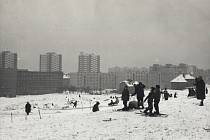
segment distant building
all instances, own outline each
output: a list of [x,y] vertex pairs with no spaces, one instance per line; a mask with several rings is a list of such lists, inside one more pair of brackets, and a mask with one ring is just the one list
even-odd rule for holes
[[119,85],[122,81],[129,80],[142,82],[144,85],[148,86],[148,69],[146,68],[140,68],[142,69],[138,68],[134,67],[135,68],[122,67],[124,68],[118,67],[111,67],[113,68],[109,68],[108,73],[111,73],[115,75],[116,82],[115,87],[117,90],[119,87]]
[[62,55],[54,53],[55,52],[48,52],[50,53],[42,54],[40,56],[40,72],[61,72],[62,70]]
[[81,73],[99,73],[100,71],[100,56],[98,55],[92,54],[88,54],[81,52],[79,56],[78,72]]
[[183,75],[184,74],[181,74],[175,78],[169,82],[171,82],[171,89],[177,90],[181,90],[185,89],[188,85],[187,81],[186,80]]
[[7,69],[8,68],[13,69],[17,69],[17,53],[13,53],[9,51],[2,51],[4,52],[0,52],[0,68]]
[[189,67],[187,64],[181,63],[177,66],[177,72],[180,74],[184,74],[188,73]]
[[63,88],[66,89],[70,88],[71,84],[70,83],[70,74],[64,74],[63,77]]
[[188,84],[187,83],[187,87],[193,87],[195,83],[195,77],[193,77],[193,76],[189,74],[185,74],[184,77]]
[[17,73],[17,95],[26,95],[39,94],[58,93],[62,92],[63,84],[63,73],[61,72],[42,72],[23,70],[18,70]]
[[4,96],[5,97],[15,97],[16,95],[17,78],[17,70],[15,69],[4,69],[0,68],[0,97]]
[[177,77],[170,81],[171,85],[171,89],[178,90],[182,90],[186,88],[193,87],[195,82],[195,77],[191,76],[193,75],[187,74],[181,74],[177,76]]
[[88,88],[92,90],[96,90],[111,89],[116,89],[116,78],[114,74],[112,73],[81,73],[77,72],[75,73],[70,73],[70,81],[71,85],[76,87],[79,88]]
[[148,79],[149,83],[149,87],[153,87],[152,86],[154,87],[156,85],[160,85],[161,83],[161,72],[160,68],[161,70],[161,65],[157,64],[152,64],[154,65],[150,67],[149,70],[149,74]]
[[161,66],[160,73],[160,84],[161,88],[170,88],[171,86],[170,81],[175,77],[178,75],[176,71],[176,66],[175,66],[171,64],[167,64],[163,66]]

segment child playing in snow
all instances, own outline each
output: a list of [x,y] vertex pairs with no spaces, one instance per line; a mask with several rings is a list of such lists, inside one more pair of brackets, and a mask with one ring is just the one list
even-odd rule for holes
[[97,101],[95,105],[93,106],[92,111],[95,112],[99,111],[99,104],[101,104]]
[[153,114],[152,113],[153,107],[153,101],[155,88],[153,87],[151,87],[151,90],[149,94],[145,99],[144,102],[147,100],[148,100],[148,106],[144,111],[144,113],[148,113],[149,110],[149,115]]

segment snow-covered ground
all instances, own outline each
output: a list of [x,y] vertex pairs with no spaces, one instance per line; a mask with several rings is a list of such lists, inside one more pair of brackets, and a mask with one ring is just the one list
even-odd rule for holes
[[[78,93],[76,94],[55,94],[39,95],[21,96],[14,98],[8,98],[0,97],[0,139],[3,140],[61,140],[70,140],[74,139],[79,140],[123,140],[158,139],[162,140],[183,139],[210,139],[210,133],[206,129],[210,129],[210,93],[208,94],[203,106],[199,106],[199,101],[194,98],[187,98],[188,91],[168,91],[173,94],[177,92],[179,98],[171,98],[167,101],[161,100],[160,105],[160,112],[163,113],[168,114],[168,117],[147,117],[135,113],[140,111],[136,110],[127,112],[120,112],[115,110],[121,108],[122,108],[122,100],[119,105],[114,107],[108,107],[107,105],[110,101],[110,96],[116,96],[120,97],[120,95],[89,95],[81,94],[80,98]],[[33,105],[32,113],[26,118],[24,110],[24,106],[28,100]],[[96,101],[100,101],[100,111],[93,113],[90,108]],[[72,106],[67,104],[68,99],[79,100],[77,109],[73,109]],[[41,120],[39,116],[38,110],[40,110]],[[135,96],[130,99],[135,101]]]

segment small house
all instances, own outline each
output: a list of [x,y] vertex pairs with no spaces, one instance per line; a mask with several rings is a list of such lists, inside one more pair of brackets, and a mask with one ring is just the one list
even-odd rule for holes
[[181,74],[175,78],[174,79],[170,81],[171,85],[171,89],[177,90],[181,90],[185,89],[188,85],[188,83],[186,79],[185,79],[183,74]]

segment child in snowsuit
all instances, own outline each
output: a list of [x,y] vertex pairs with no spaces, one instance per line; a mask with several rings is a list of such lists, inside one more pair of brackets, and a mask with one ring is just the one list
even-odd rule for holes
[[95,112],[99,111],[99,104],[101,103],[97,102],[95,102],[97,103],[93,106],[92,111]]
[[165,89],[163,93],[164,95],[164,99],[167,100],[168,100],[169,94],[166,88]]
[[148,106],[144,111],[144,113],[148,113],[148,110],[150,115],[152,114],[153,106],[153,101],[155,88],[153,87],[151,87],[151,90],[149,94],[145,99],[144,102],[147,100],[148,104]]

